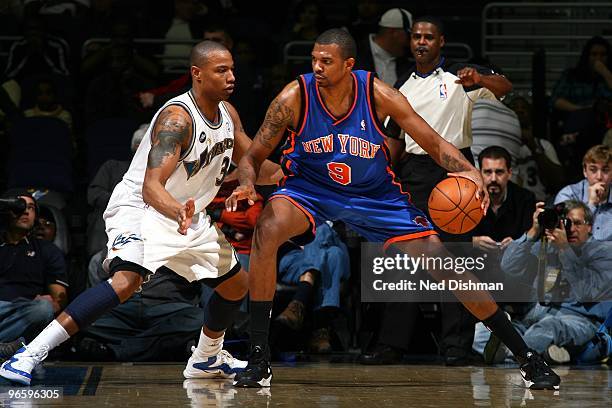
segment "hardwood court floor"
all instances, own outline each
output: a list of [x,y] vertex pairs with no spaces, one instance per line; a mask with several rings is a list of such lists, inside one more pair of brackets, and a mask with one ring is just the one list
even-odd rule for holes
[[90,408],[105,406],[148,407],[271,407],[276,406],[305,408],[310,407],[469,407],[473,406],[492,407],[526,406],[533,407],[612,407],[612,372],[607,367],[573,368],[559,368],[558,372],[563,377],[560,391],[531,391],[524,389],[518,369],[502,367],[447,367],[436,365],[412,365],[367,367],[351,364],[299,363],[294,366],[273,365],[274,379],[272,389],[234,389],[229,382],[213,380],[182,380],[183,364],[123,364],[47,363],[45,379],[36,382],[32,389],[62,387],[64,396],[61,400],[45,399],[7,400],[7,384],[0,385],[0,406],[54,406],[69,407],[86,406]]

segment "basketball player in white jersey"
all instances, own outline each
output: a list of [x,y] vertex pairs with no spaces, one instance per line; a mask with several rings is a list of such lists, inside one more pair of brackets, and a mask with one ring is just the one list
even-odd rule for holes
[[[125,301],[141,286],[145,277],[164,265],[189,281],[201,280],[216,289],[205,310],[205,322],[199,341],[184,371],[185,378],[231,378],[246,366],[246,362],[235,359],[222,348],[225,329],[232,323],[234,316],[247,292],[248,279],[233,250],[220,231],[203,211],[216,195],[232,161],[238,162],[251,143],[243,129],[237,112],[227,101],[234,88],[233,61],[230,53],[223,45],[209,40],[195,45],[191,54],[191,71],[193,86],[191,90],[167,102],[156,114],[122,181],[116,186],[104,215],[108,237],[108,255],[103,264],[112,277],[80,295],[30,343],[22,348],[0,368],[0,376],[21,384],[30,385],[32,369],[45,358],[48,352],[118,304]],[[272,184],[281,167],[267,161],[262,166],[263,176],[257,181]]]

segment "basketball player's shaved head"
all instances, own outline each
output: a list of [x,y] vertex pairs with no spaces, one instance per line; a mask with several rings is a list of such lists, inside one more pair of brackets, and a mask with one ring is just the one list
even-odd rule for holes
[[349,32],[343,29],[335,28],[326,31],[319,35],[315,41],[315,43],[322,45],[327,45],[334,44],[338,45],[342,53],[343,59],[356,58],[357,48],[355,41]]
[[212,53],[221,51],[230,52],[224,45],[220,43],[215,41],[205,40],[195,45],[192,49],[190,56],[190,65],[195,66],[201,66],[206,63],[208,59]]

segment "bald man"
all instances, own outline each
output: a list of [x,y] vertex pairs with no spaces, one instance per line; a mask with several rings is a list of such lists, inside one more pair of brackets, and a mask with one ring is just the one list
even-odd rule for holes
[[[241,267],[233,250],[220,231],[203,211],[216,195],[232,161],[238,162],[250,145],[250,139],[244,132],[238,113],[227,101],[234,89],[233,59],[226,47],[214,41],[203,41],[192,48],[190,59],[193,88],[187,92],[167,102],[155,115],[122,181],[115,187],[104,216],[108,238],[108,253],[103,265],[112,277],[81,294],[29,344],[24,346],[0,368],[0,377],[29,386],[33,368],[45,359],[48,352],[91,323],[106,312],[129,298],[158,268],[165,266],[189,281],[201,281],[215,289],[205,311],[205,321],[198,343],[184,371],[185,378],[231,378],[246,366],[246,362],[235,359],[222,348],[225,329],[231,325],[235,314],[247,292],[247,275]],[[280,168],[268,161],[259,183],[274,183],[273,177]]]

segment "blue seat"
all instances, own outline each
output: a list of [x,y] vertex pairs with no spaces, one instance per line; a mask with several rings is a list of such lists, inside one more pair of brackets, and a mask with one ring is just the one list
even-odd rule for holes
[[47,117],[32,117],[21,119],[15,123],[10,132],[10,149],[7,162],[8,188],[19,187],[34,187],[45,188],[64,193],[73,192],[72,149],[71,134],[67,124],[60,119]]
[[131,141],[134,131],[139,127],[140,123],[134,119],[124,118],[110,118],[97,121],[88,127],[86,131],[87,155],[87,172],[90,180],[93,178],[100,167],[104,162],[110,159],[123,160],[131,160],[132,155],[131,148]]

